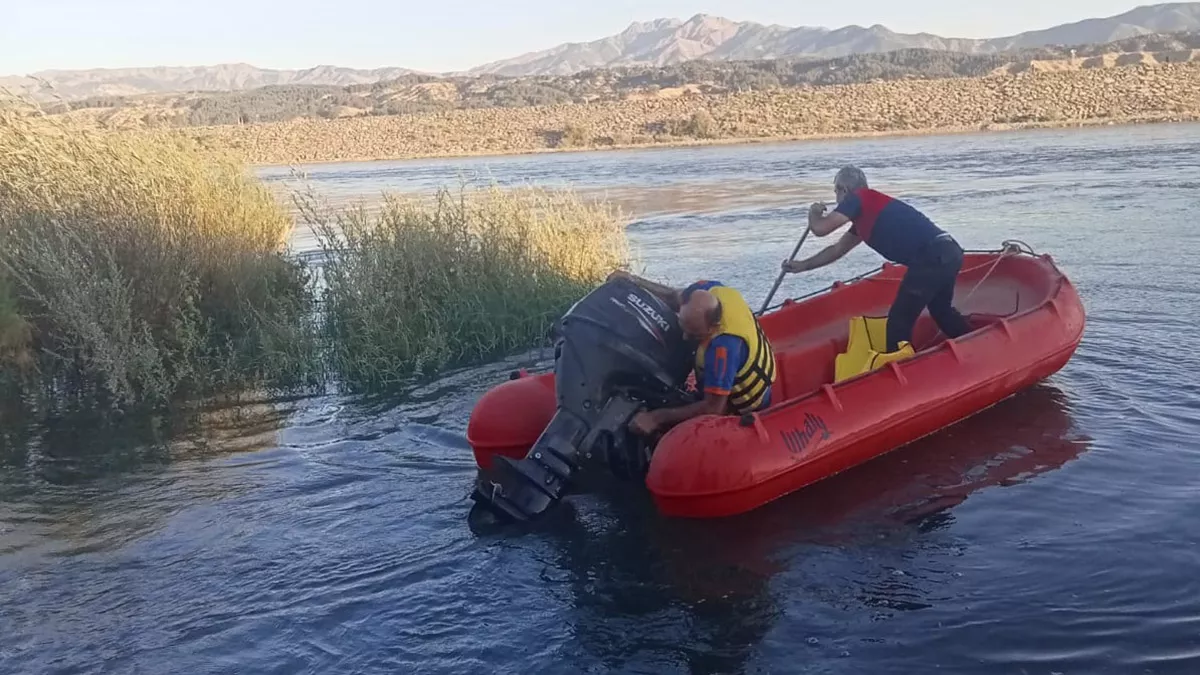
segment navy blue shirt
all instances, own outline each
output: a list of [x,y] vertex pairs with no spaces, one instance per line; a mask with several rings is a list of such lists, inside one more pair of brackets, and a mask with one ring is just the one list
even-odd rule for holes
[[935,238],[944,233],[928,217],[907,203],[874,190],[864,188],[850,193],[834,210],[852,220],[850,231],[885,258],[893,262],[906,265],[910,264],[918,252]]

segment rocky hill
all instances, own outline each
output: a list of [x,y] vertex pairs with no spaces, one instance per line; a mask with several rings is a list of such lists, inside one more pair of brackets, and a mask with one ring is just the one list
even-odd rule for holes
[[[633,24],[621,33],[590,42],[567,44],[484,65],[467,72],[441,75],[566,76],[597,68],[673,66],[696,60],[722,61],[819,59],[911,49],[923,49],[971,54],[994,54],[1014,50],[1059,45],[1101,43],[1155,33],[1200,30],[1200,2],[1148,5],[1111,17],[1095,18],[1017,35],[984,40],[948,38],[926,33],[900,34],[880,25],[827,28],[766,25],[700,14],[687,20],[663,19]],[[48,101],[172,92],[248,91],[266,86],[320,85],[341,87],[387,81],[414,72],[400,67],[368,70],[323,66],[302,70],[265,70],[242,63],[205,67],[170,67],[40,72],[31,77],[0,77],[0,87]]]
[[692,61],[673,66],[642,66],[591,70],[572,75],[508,78],[492,75],[444,78],[430,75],[409,75],[383,82],[342,87],[285,85],[238,92],[130,97],[101,97],[46,107],[50,111],[94,118],[107,126],[198,126],[278,122],[306,118],[337,118],[435,113],[459,109],[504,108],[657,99],[896,80],[960,78],[1038,70],[1103,68],[1140,62],[1152,63],[1189,61],[1200,47],[1200,32],[1143,36],[1106,44],[1019,50],[996,54],[967,54],[927,49],[908,49],[879,54],[859,54],[827,60]]
[[459,109],[437,113],[330,120],[304,119],[276,123],[195,128],[187,133],[212,146],[229,148],[256,165],[529,152],[562,149],[641,146],[904,133],[929,133],[1036,126],[1066,126],[1136,122],[1200,120],[1200,62],[1124,66],[949,79],[908,79],[808,88],[779,88],[763,91],[511,108]]

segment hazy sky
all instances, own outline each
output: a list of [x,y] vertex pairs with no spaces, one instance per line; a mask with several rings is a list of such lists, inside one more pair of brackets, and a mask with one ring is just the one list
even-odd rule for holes
[[930,32],[949,37],[995,37],[1092,17],[1115,15],[1151,0],[859,0],[855,2],[801,2],[781,0],[434,0],[291,0],[287,2],[241,0],[0,0],[0,74],[23,74],[45,69],[169,65],[204,65],[238,62],[273,68],[302,68],[325,64],[355,67],[397,66],[432,71],[456,70],[568,42],[590,41],[623,30],[630,22],[665,17],[687,18],[698,13],[791,26],[885,25],[899,32]]

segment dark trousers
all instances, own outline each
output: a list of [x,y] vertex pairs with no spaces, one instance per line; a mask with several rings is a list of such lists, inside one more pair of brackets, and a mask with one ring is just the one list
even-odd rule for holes
[[908,267],[897,294],[888,314],[887,329],[887,352],[896,351],[901,341],[911,341],[913,327],[922,310],[928,307],[931,316],[943,333],[952,338],[968,333],[971,329],[965,318],[952,305],[955,281],[963,263],[963,250],[952,238],[947,235],[934,240],[919,253]]

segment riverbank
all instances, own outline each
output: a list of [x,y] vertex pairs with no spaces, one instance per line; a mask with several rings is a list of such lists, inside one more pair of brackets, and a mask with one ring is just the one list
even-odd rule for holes
[[365,117],[330,120],[308,119],[268,124],[193,128],[187,132],[212,145],[233,150],[250,163],[258,166],[324,162],[388,160],[586,150],[953,133],[994,130],[1200,120],[1200,62],[1170,64],[1146,64],[1100,69],[991,75],[987,77],[928,80],[906,80],[715,95],[689,94],[680,97],[517,108],[465,109],[414,115]]
[[1014,132],[1028,130],[1080,129],[1109,126],[1132,126],[1154,124],[1200,123],[1200,111],[1188,114],[1158,114],[1117,119],[1105,118],[1065,121],[1012,123],[923,129],[793,135],[769,137],[735,137],[712,139],[682,138],[635,144],[542,148],[506,151],[486,150],[448,154],[423,154],[389,157],[349,157],[299,162],[246,162],[250,166],[257,169],[281,168],[303,163],[346,164],[381,161],[398,161],[430,159],[508,157],[547,155],[570,153],[734,146],[751,146],[780,143],[883,138],[900,138],[934,136],[952,136],[961,134]]

